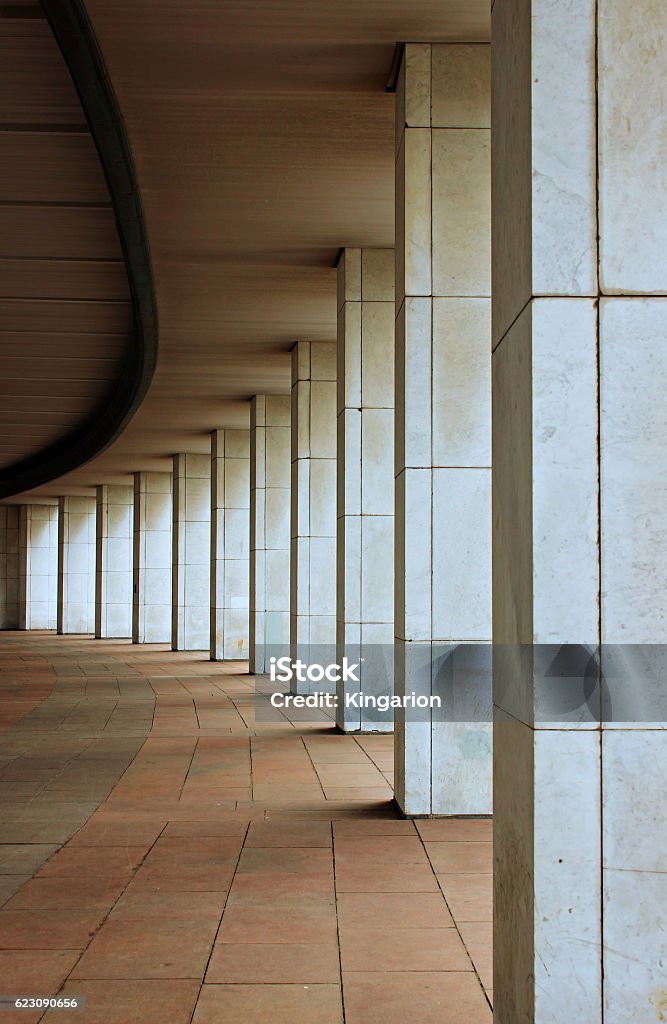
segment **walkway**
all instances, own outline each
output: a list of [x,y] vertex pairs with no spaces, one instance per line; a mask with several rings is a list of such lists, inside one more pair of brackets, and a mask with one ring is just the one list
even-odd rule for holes
[[481,1024],[490,1022],[491,850],[489,821],[400,821],[391,802],[392,738],[341,736],[317,723],[291,722],[256,698],[253,678],[238,672],[245,666],[212,664],[199,655],[172,653],[164,647],[37,634],[0,634],[0,914],[0,995],[68,995],[86,998],[84,1011],[3,1011],[2,1024],[45,1022],[57,1024],[284,1024]]

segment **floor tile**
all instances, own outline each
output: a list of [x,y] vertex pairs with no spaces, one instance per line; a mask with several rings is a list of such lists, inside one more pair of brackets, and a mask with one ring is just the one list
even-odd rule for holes
[[109,846],[114,847],[150,847],[162,832],[166,824],[165,820],[151,823],[143,817],[139,822],[129,821],[98,822],[92,821],[86,825],[69,840],[68,848]]
[[438,879],[452,914],[457,921],[492,921],[492,890],[493,884],[492,875],[483,873],[475,874],[438,874]]
[[401,927],[410,928],[445,928],[455,926],[440,890],[426,893],[338,893],[337,900],[339,926],[341,930],[358,927],[381,928],[395,928],[399,922]]
[[84,847],[65,847],[52,857],[38,872],[38,877],[66,876],[79,878],[88,875],[96,877],[103,876],[130,876],[137,868],[148,851],[148,846],[125,846],[119,847],[88,848]]
[[85,1009],[74,1011],[52,1010],[43,1019],[46,1024],[147,1024],[152,1021],[173,1024],[189,1024],[200,989],[199,980],[161,980],[85,981],[79,980],[66,983],[62,993],[63,997],[69,993],[85,998]]
[[227,899],[227,891],[217,892],[172,891],[167,889],[153,890],[130,885],[114,906],[111,915],[114,920],[121,918],[133,918],[140,920],[180,919],[184,921],[194,920],[219,922]]
[[0,845],[0,875],[32,874],[42,866],[59,849],[57,844],[8,844]]
[[335,842],[336,861],[340,863],[355,861],[359,863],[383,863],[400,865],[413,864],[425,865],[427,860],[422,843],[417,836],[369,836],[353,837],[337,835]]
[[160,920],[159,928],[150,920],[130,918],[109,919],[94,939],[73,972],[72,978],[95,979],[201,978],[205,970],[217,927],[217,922],[185,922],[179,918]]
[[31,878],[31,874],[17,874],[15,875],[0,875],[0,906],[16,894],[21,887]]
[[435,842],[439,841],[450,842],[465,841],[463,842],[492,841],[493,824],[491,819],[450,818],[448,819],[422,819],[415,822],[417,830],[426,842]]
[[282,944],[250,943],[236,944],[218,943],[214,948],[206,975],[206,982],[235,984],[244,983],[315,984],[322,983],[339,983],[340,977],[338,943]]
[[238,875],[287,872],[302,876],[306,874],[315,874],[332,871],[332,857],[329,849],[319,848],[251,848],[245,847],[239,861]]
[[229,906],[240,903],[251,904],[303,903],[308,904],[334,901],[334,879],[325,873],[303,877],[290,873],[280,874],[249,874],[241,875],[237,873],[229,899]]
[[229,903],[224,912],[218,935],[218,942],[233,943],[328,943],[337,942],[337,925],[336,908],[332,902],[310,905],[299,904],[295,906],[290,904],[257,906]]
[[339,986],[331,984],[315,985],[266,984],[238,985],[216,985],[206,984],[203,989],[193,1019],[193,1024],[274,1024],[342,1024],[342,1010]]
[[472,971],[472,965],[457,931],[453,928],[402,927],[403,922],[396,922],[401,926],[392,928],[374,928],[366,926],[347,927],[341,930],[340,942],[342,971]]
[[415,835],[415,825],[411,820],[395,819],[380,820],[369,818],[363,818],[356,820],[343,820],[334,822],[333,827],[334,837],[373,835],[389,836],[402,835]]
[[127,878],[99,878],[88,876],[78,878],[73,886],[70,876],[39,876],[26,883],[23,887],[5,906],[4,910],[35,909],[53,910],[86,909],[112,906],[127,884]]
[[41,991],[50,994],[57,991],[76,963],[80,955],[78,950],[0,950],[0,976],[2,980],[3,994],[22,994],[31,995]]
[[103,908],[97,911],[89,909],[75,910],[5,910],[0,911],[0,949],[26,950],[67,949],[84,949],[107,914]]
[[208,819],[200,821],[173,821],[168,824],[163,834],[164,839],[197,837],[201,838],[212,837],[244,837],[250,822],[246,819],[235,819],[223,820]]
[[303,822],[298,825],[284,826],[278,823],[268,822],[253,822],[250,826],[245,848],[291,847],[305,848],[310,847],[330,848],[332,844],[330,823],[326,821],[309,823]]
[[492,872],[492,844],[487,842],[426,842],[426,850],[434,871],[438,873],[455,873]]
[[437,881],[428,864],[389,865],[365,864],[356,864],[352,859],[343,865],[336,861],[336,892],[422,892],[437,891]]
[[422,1024],[491,1024],[491,1011],[476,977],[473,973],[437,972],[361,973],[343,972],[343,986],[346,1024],[405,1024],[411,1022]]
[[242,845],[242,837],[221,837],[207,838],[191,837],[183,838],[160,839],[154,846],[134,878],[132,885],[133,890],[144,888],[178,891],[219,891],[228,889],[234,875]]

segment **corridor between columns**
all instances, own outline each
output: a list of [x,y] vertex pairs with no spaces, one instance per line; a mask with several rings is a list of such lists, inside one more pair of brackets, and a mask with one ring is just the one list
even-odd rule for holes
[[[6,174],[0,175],[3,293],[0,303],[0,639],[4,859],[0,978],[49,994],[83,992],[92,1022],[281,1020],[377,1022],[488,1021],[492,1001],[496,1024],[656,1024],[667,1012],[665,711],[667,222],[665,148],[667,6],[652,0],[409,0],[307,5],[300,1],[26,0],[0,4]],[[493,812],[493,984],[490,977],[490,816]]]
[[198,653],[33,632],[4,634],[0,640],[0,972],[5,992],[85,1000],[85,1010],[6,1011],[6,1023],[141,1024],[155,1020],[191,1024],[403,1024],[412,1018],[423,1024],[487,1024],[491,1019],[491,834],[488,820],[402,820],[392,802],[392,736],[342,735],[316,722],[292,720],[271,709],[243,663],[211,663]]

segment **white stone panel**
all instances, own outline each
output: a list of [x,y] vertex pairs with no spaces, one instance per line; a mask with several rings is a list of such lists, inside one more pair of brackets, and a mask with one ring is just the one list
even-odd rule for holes
[[433,294],[456,296],[490,296],[490,132],[486,130],[448,130],[433,130],[432,145],[433,232],[436,241],[433,248]]
[[466,807],[468,813],[486,815],[488,811],[492,780],[492,727],[490,722],[440,722],[436,720],[431,725],[431,746],[433,786],[432,799],[432,813],[436,815],[456,815],[459,807]]
[[337,437],[336,414],[336,380],[337,346],[329,343],[297,342],[292,351],[291,537],[290,640],[292,645],[335,642],[336,572],[336,451]]
[[79,496],[59,498],[58,531],[58,595],[57,628],[60,634],[86,634],[95,632],[95,601],[96,499]]
[[433,300],[433,465],[444,467],[491,466],[491,411],[489,398],[491,386],[490,300],[482,298],[467,299],[437,298]]
[[539,299],[532,303],[532,473],[534,510],[533,601],[534,641],[540,643],[565,642],[595,643],[598,635],[598,601],[599,579],[598,551],[597,388],[597,316],[594,302],[586,299]]
[[361,530],[361,621],[363,625],[371,623],[393,625],[393,577],[394,515],[367,515],[362,517]]
[[491,637],[491,477],[489,469],[437,469],[432,474],[433,509],[432,599],[433,603],[432,636],[434,640],[455,641],[485,641]]
[[211,436],[211,567],[210,652],[212,660],[243,659],[248,658],[249,644],[249,593],[250,499],[250,431],[232,430],[217,430]]
[[394,484],[393,436],[394,422],[394,409],[381,408],[364,408],[361,415],[361,469],[362,507],[364,516],[378,516],[393,514]]
[[432,171],[431,150],[431,129],[416,128],[405,132],[402,139],[398,160],[403,182],[404,196],[397,188],[397,201],[401,200],[404,228],[403,248],[404,280],[400,289],[397,282],[396,296],[400,302],[400,296],[428,296],[432,294],[432,234],[431,211],[431,175]]
[[535,791],[540,795],[534,806],[535,1019],[542,1021],[593,1021],[599,1013],[601,994],[600,947],[601,898],[599,885],[593,884],[599,877],[600,855],[600,742],[596,733],[567,730],[534,732]]
[[605,1019],[617,1024],[637,1024],[645,1020],[658,1019],[663,1007],[664,965],[667,958],[667,861],[663,839],[667,826],[666,733],[645,722],[641,729],[608,730],[603,734],[602,787],[604,801],[602,823],[604,925]]
[[167,643],[171,642],[172,590],[172,473],[141,472],[135,474],[134,488],[133,551],[133,607],[132,638],[134,643]]
[[249,660],[251,673],[263,673],[266,667],[266,648],[269,644],[285,650],[289,645],[290,562],[290,396],[255,396],[251,403],[250,450],[250,533]]
[[[365,408],[380,408],[394,410],[394,305],[392,287],[389,291],[390,298],[382,300],[367,301],[364,293],[364,300],[361,305],[362,313],[361,356],[360,368],[362,384],[361,400],[356,404]],[[383,253],[391,250],[377,250]],[[374,250],[364,250],[365,254]]]
[[540,0],[532,5],[532,33],[531,134],[533,178],[532,213],[532,270],[534,295],[592,296],[597,292],[596,186],[595,0]]
[[396,405],[397,409],[396,473],[403,467],[427,467],[431,465],[431,403],[432,399],[431,382],[432,303],[430,299],[406,297],[404,305],[398,314],[396,324]]
[[601,301],[600,318],[601,462],[601,545],[603,624],[604,643],[663,644],[667,631],[667,611],[664,600],[667,583],[667,548],[664,523],[667,504],[667,468],[664,449],[667,432],[667,364],[663,355],[667,326],[667,300],[609,298]]
[[58,575],[58,505],[26,505],[19,508],[18,573],[18,608],[20,629],[57,629]]
[[430,469],[406,469],[396,480],[397,495],[396,512],[396,561],[397,587],[400,592],[403,605],[403,614],[399,616],[399,604],[396,609],[396,637],[408,641],[430,641],[432,629],[431,579],[432,573],[432,534],[431,501],[432,474]]
[[664,113],[667,90],[665,80],[664,39],[667,32],[667,10],[662,0],[643,0],[633,4],[615,0],[602,0],[599,4],[598,33],[599,167],[600,209],[600,272],[602,292],[608,294],[663,295],[667,293],[667,172],[665,166]]
[[[210,572],[211,502],[211,462],[208,456],[193,454],[179,454],[173,458],[173,521],[172,534],[173,556],[172,599],[172,650],[208,650],[210,643]],[[165,533],[152,538],[163,543],[168,539]],[[155,563],[160,558],[155,544]]]
[[490,65],[490,48],[487,44],[476,45],[468,43],[462,44],[433,45],[431,49],[432,98],[429,123],[435,128],[489,128],[491,112]]

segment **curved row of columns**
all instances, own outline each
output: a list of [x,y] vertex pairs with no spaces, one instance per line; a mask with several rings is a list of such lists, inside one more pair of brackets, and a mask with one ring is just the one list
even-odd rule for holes
[[[436,648],[462,642],[488,644],[491,638],[490,389],[490,48],[486,44],[407,47],[397,86],[396,183],[396,249],[345,248],[338,262],[337,343],[298,341],[291,350],[292,395],[256,395],[251,402],[249,431],[212,430],[210,455],[176,453],[171,472],[136,472],[133,487],[99,486],[96,498],[65,496],[58,501],[57,624],[59,632],[131,637],[135,643],[170,642],[174,650],[208,650],[212,659],[249,657],[251,672],[264,673],[269,655],[287,650],[307,660],[334,661],[336,643],[363,665],[360,685],[364,693],[391,692],[396,669],[395,692],[429,694],[438,687]],[[414,720],[398,713],[396,795],[408,814],[490,813],[490,717],[473,727],[451,721]],[[348,690],[340,687],[336,721],[342,731],[393,729],[392,715],[378,716],[345,701]],[[21,550],[25,562],[37,542],[27,532]],[[490,703],[491,676],[479,665]],[[45,614],[30,624],[54,625]]]
[[[250,432],[214,431],[211,477],[199,456],[176,455],[173,474],[136,474],[132,539],[128,495],[110,487],[98,489],[96,627],[99,636],[127,629],[128,588],[133,585],[133,640],[171,640],[179,649],[206,643],[206,593],[214,594],[209,622],[212,658],[244,656],[246,639],[252,672],[264,672],[267,646],[305,643],[395,643],[396,693],[433,690],[438,644],[494,642],[495,980],[495,1017],[499,1024],[645,1021],[665,1007],[661,973],[667,951],[655,908],[667,902],[664,850],[665,786],[645,791],[665,754],[661,723],[539,722],[537,712],[536,659],[502,660],[503,649],[548,644],[658,643],[664,636],[664,529],[658,527],[663,498],[659,445],[666,373],[667,283],[659,141],[651,129],[656,49],[642,49],[634,89],[623,71],[626,40],[648,39],[663,14],[643,3],[494,0],[493,129],[487,45],[407,45],[397,88],[396,259],[385,250],[345,249],[339,265],[337,403],[334,397],[332,346],[300,343],[295,347],[292,397],[253,398]],[[476,814],[490,811],[490,724],[425,719],[415,722],[399,712],[396,723],[396,797],[405,814]],[[26,628],[47,625],[81,624],[91,607],[80,588],[79,559],[90,558],[92,509],[61,499],[57,602],[53,590],[57,512],[51,507],[3,508],[5,548],[17,551],[17,622]],[[369,728],[362,714],[338,714],[341,729]],[[210,569],[204,558],[209,489],[212,499]],[[490,195],[494,204],[493,297],[490,282]],[[628,135],[642,125],[642,147],[628,155]],[[11,618],[7,567],[4,622]],[[489,676],[482,657],[474,686]],[[622,114],[630,91],[633,117]]]

